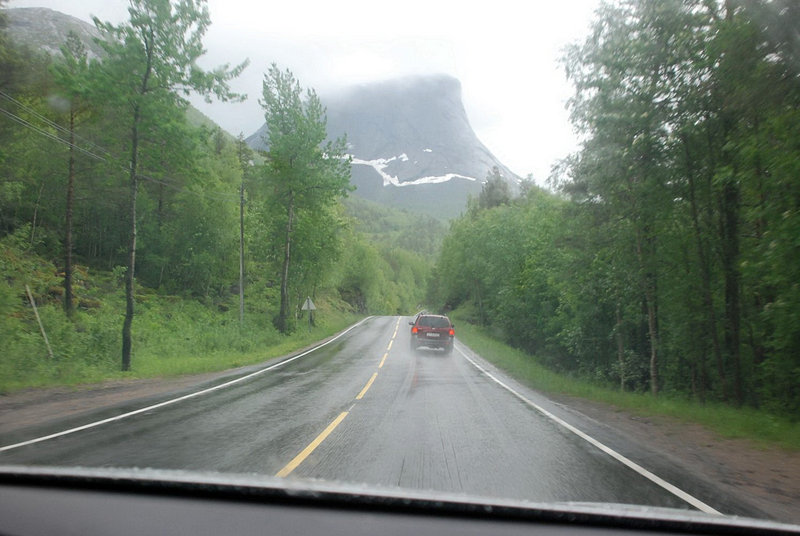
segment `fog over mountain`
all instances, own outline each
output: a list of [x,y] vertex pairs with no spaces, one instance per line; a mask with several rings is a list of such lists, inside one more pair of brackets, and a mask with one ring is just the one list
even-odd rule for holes
[[[478,195],[489,172],[496,166],[515,191],[520,179],[497,159],[477,137],[470,124],[462,102],[461,83],[449,75],[426,75],[352,86],[334,94],[320,95],[327,108],[329,137],[334,138],[347,134],[349,153],[353,156],[352,181],[357,188],[356,195],[388,205],[415,210],[443,218],[455,217],[464,209],[469,195]],[[76,31],[94,58],[101,54],[101,48],[92,40],[100,35],[92,24],[50,9],[40,8],[16,8],[6,10],[9,16],[9,32],[15,41],[58,55],[69,31]],[[253,148],[264,149],[263,126],[246,140]]]
[[[329,137],[333,138],[346,134],[350,153],[353,157],[352,182],[357,187],[356,194],[365,198],[394,206],[412,209],[444,217],[455,216],[464,209],[468,195],[478,195],[486,176],[494,166],[515,188],[519,179],[482,144],[470,126],[461,98],[461,85],[457,79],[443,75],[404,78],[355,86],[333,95],[320,95],[327,108]],[[264,149],[265,124],[257,132],[246,139],[254,149]]]

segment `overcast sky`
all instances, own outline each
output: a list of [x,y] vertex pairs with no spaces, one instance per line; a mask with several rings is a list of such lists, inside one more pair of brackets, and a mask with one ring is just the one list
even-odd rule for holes
[[[447,73],[461,80],[465,108],[471,123],[479,138],[499,159],[521,177],[531,173],[541,185],[547,179],[551,165],[577,147],[564,105],[572,92],[558,63],[564,45],[585,38],[598,0],[569,0],[538,2],[507,0],[480,2],[425,0],[405,0],[391,3],[378,0],[309,1],[305,0],[208,0],[212,22],[204,42],[208,51],[202,65],[208,68],[249,58],[252,64],[233,85],[235,90],[250,95],[245,104],[205,104],[196,98],[193,103],[232,134],[251,135],[264,121],[258,101],[263,74],[272,61],[292,71],[304,87],[314,87],[321,96],[342,86],[412,74]],[[8,7],[48,7],[90,21],[90,14],[114,23],[127,19],[127,0],[10,0]]]

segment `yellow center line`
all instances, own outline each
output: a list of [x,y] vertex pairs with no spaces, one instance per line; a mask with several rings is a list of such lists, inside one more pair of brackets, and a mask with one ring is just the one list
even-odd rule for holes
[[[302,451],[290,462],[276,474],[276,477],[283,478],[287,476],[295,470],[333,431],[347,416],[350,412],[342,412],[339,416]],[[398,318],[393,336],[388,345],[387,350],[384,354],[378,368],[382,368],[387,358],[398,332],[400,319]],[[356,396],[356,400],[361,400],[365,395],[379,374],[375,372],[368,381],[360,393]]]
[[362,399],[376,378],[378,373],[376,372],[375,372],[362,390],[358,395],[357,394],[356,400],[358,400]]
[[348,414],[348,412],[342,412],[333,422],[329,424],[327,428],[299,454],[288,464],[276,474],[276,477],[283,478],[287,476],[303,462],[332,432],[344,419]]

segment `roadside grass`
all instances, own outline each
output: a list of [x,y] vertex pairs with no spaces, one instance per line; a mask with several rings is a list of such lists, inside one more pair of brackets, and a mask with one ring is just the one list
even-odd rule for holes
[[533,388],[547,393],[565,395],[587,399],[607,404],[644,416],[667,416],[681,421],[700,424],[726,438],[747,439],[760,448],[776,446],[793,451],[800,451],[800,423],[751,408],[736,408],[718,403],[702,403],[665,394],[655,397],[646,393],[625,392],[592,383],[582,379],[556,373],[539,363],[535,357],[498,341],[481,328],[460,320],[456,336],[473,350],[518,380]]
[[40,291],[37,300],[38,310],[54,354],[50,357],[31,308],[20,298],[18,291],[0,280],[0,395],[28,388],[55,386],[74,386],[127,378],[171,377],[186,374],[212,372],[263,362],[308,346],[341,330],[361,318],[334,301],[321,297],[317,302],[316,326],[310,330],[302,320],[292,335],[283,336],[274,329],[266,311],[247,311],[244,326],[239,326],[238,307],[221,307],[188,298],[159,295],[146,289],[138,296],[133,328],[133,353],[130,372],[121,372],[121,334],[124,306],[123,295],[112,282],[95,279],[93,295],[84,299],[91,306],[77,309],[73,320],[66,319],[58,298],[48,298],[46,292]]
[[[196,373],[211,372],[260,363],[285,355],[311,345],[336,333],[357,321],[362,317],[349,313],[328,310],[328,314],[318,315],[316,326],[310,329],[302,324],[289,336],[280,335],[265,318],[246,320],[243,330],[238,325],[238,311],[232,315],[217,315],[216,321],[191,323],[180,331],[169,333],[170,337],[155,344],[144,344],[132,368],[134,377],[175,376]],[[154,329],[148,333],[158,333]]]

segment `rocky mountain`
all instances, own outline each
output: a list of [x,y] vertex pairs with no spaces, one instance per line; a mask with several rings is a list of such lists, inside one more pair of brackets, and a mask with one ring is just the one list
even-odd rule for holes
[[[104,49],[94,40],[101,38],[101,34],[94,25],[61,12],[46,8],[11,8],[5,10],[8,17],[7,31],[13,42],[31,49],[44,52],[54,57],[61,57],[61,47],[65,42],[70,31],[74,31],[86,48],[89,59],[101,58]],[[190,124],[207,127],[211,129],[219,127],[215,122],[197,109],[190,105],[187,109],[187,117]],[[232,142],[235,138],[225,131],[224,136]]]
[[69,31],[73,31],[79,36],[86,47],[90,58],[97,57],[102,53],[101,47],[95,43],[93,38],[100,37],[99,31],[92,24],[60,12],[45,8],[13,8],[5,10],[8,16],[8,31],[11,38],[14,42],[27,46],[32,49],[41,50],[54,56],[60,54],[60,48],[64,43]]
[[[336,94],[321,97],[327,108],[329,136],[334,138],[346,133],[350,152],[353,158],[352,181],[357,188],[356,194],[369,200],[448,218],[459,214],[465,206],[468,195],[478,195],[489,171],[495,166],[515,189],[520,180],[480,142],[469,123],[461,98],[461,85],[457,79],[443,75],[404,78],[355,86]],[[264,149],[265,125],[247,139],[252,148]]]

